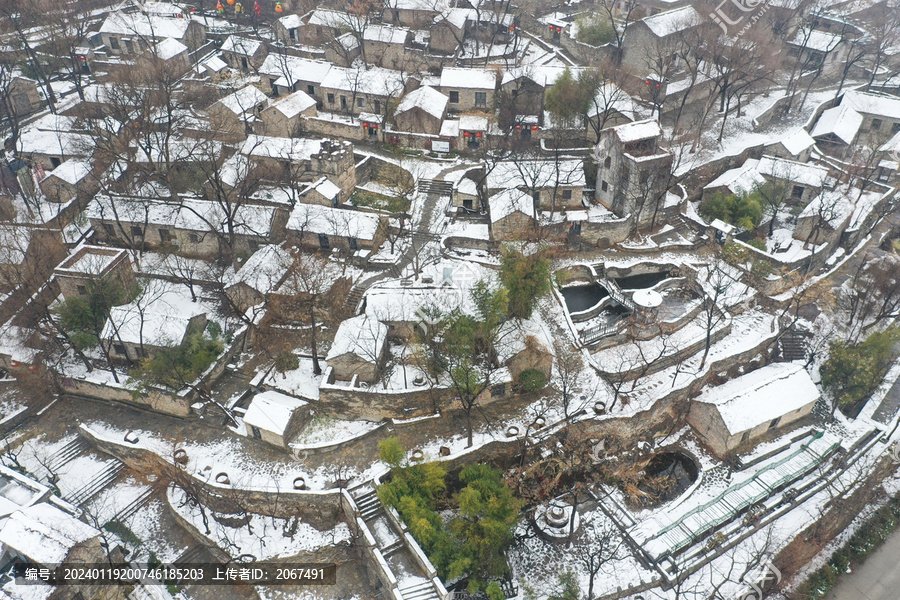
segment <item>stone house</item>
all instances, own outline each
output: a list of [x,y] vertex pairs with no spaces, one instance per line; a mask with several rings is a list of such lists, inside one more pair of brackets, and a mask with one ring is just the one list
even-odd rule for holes
[[601,130],[600,139],[595,150],[598,169],[595,198],[601,204],[620,217],[630,216],[641,222],[648,221],[664,199],[673,160],[672,154],[660,147],[661,129],[657,120],[648,119]]
[[439,87],[442,93],[449,97],[449,111],[454,112],[463,112],[473,110],[489,111],[493,109],[497,85],[497,77],[495,72],[487,70],[446,67],[441,72]]
[[268,53],[267,45],[261,40],[248,38],[235,35],[230,35],[223,43],[220,49],[221,56],[229,66],[244,73],[255,72],[261,67]]
[[300,90],[317,100],[321,109],[324,99],[320,87],[324,79],[333,65],[327,62],[278,53],[272,53],[267,56],[259,70],[267,81],[274,95],[278,96]]
[[409,132],[436,135],[440,133],[442,123],[446,115],[448,102],[448,97],[429,86],[423,86],[406,94],[397,107],[394,117],[394,121],[398,130]]
[[133,363],[153,356],[164,349],[176,347],[183,343],[188,336],[203,331],[207,324],[207,309],[202,303],[194,302],[180,285],[170,284],[161,294],[154,293],[152,299],[138,298],[129,304],[113,307],[109,312],[109,317],[99,338],[113,360]]
[[191,67],[190,56],[190,49],[184,44],[172,38],[166,38],[154,46],[152,50],[142,55],[138,62],[139,68],[143,68],[143,64],[151,64],[155,61],[160,61],[163,65],[161,71],[177,76],[181,76],[188,72]]
[[18,156],[30,162],[32,166],[39,166],[47,172],[58,167],[64,162],[72,158],[86,159],[90,156],[95,145],[94,139],[90,136],[85,134],[60,131],[48,131],[31,129],[21,133],[16,145],[16,152]]
[[175,39],[188,47],[192,52],[200,48],[206,41],[206,30],[200,21],[192,19],[190,15],[177,9],[173,15],[152,14],[138,11],[130,12],[119,10],[108,14],[99,31],[100,38],[109,53],[127,55],[139,54],[167,38]]
[[317,116],[317,101],[302,90],[297,91],[272,102],[259,114],[263,124],[265,134],[271,136],[294,137],[301,128],[302,116]]
[[510,188],[516,188],[532,197],[537,210],[556,210],[581,207],[585,182],[585,178],[583,161],[579,159],[561,159],[557,160],[523,160],[498,162],[488,174],[486,180],[486,187],[489,195]]
[[66,257],[67,252],[61,231],[57,229],[38,227],[31,227],[19,224],[0,224],[0,292],[9,293],[21,284],[32,284],[46,279],[50,267]]
[[851,159],[857,145],[880,146],[900,131],[900,98],[886,94],[850,90],[843,94],[840,104],[822,112],[811,131],[810,135],[824,152],[845,159]]
[[528,236],[534,229],[535,221],[534,201],[530,195],[515,188],[510,188],[489,197],[488,201],[490,217],[490,231],[492,240],[518,240]]
[[383,17],[386,21],[415,29],[427,29],[435,20],[439,16],[450,8],[450,2],[446,0],[393,0],[384,11]]
[[36,81],[26,77],[19,75],[11,78],[8,82],[0,100],[0,118],[9,118],[20,119],[38,111],[44,103]]
[[775,183],[778,189],[783,191],[785,201],[792,204],[806,205],[822,192],[828,180],[828,169],[824,167],[771,156],[764,156],[759,159],[747,159],[742,166],[727,171],[705,186],[703,190],[702,199],[707,199],[712,193],[723,193],[727,195],[736,195],[749,194],[771,182]]
[[130,293],[137,285],[131,260],[127,251],[115,248],[85,245],[81,245],[65,260],[54,269],[54,276],[64,299],[83,298],[89,295],[91,286],[97,281],[104,280],[114,281],[122,290]]
[[64,204],[76,199],[85,200],[95,194],[99,188],[99,182],[96,178],[91,176],[91,164],[87,161],[76,159],[69,159],[51,172],[40,182],[40,187],[48,201],[60,204]]
[[290,14],[277,19],[273,24],[273,31],[278,42],[286,46],[298,44],[300,39],[300,28],[305,26],[301,16],[296,14]]
[[379,217],[371,213],[314,204],[298,203],[291,213],[287,226],[289,241],[306,248],[328,250],[338,248],[351,254],[363,251],[376,252],[385,239],[384,228],[380,223]]
[[320,85],[325,99],[325,107],[330,111],[354,114],[369,113],[382,116],[388,108],[388,103],[397,100],[405,93],[407,84],[401,72],[375,67],[364,69],[332,67]]
[[214,259],[227,250],[224,240],[225,236],[234,238],[233,251],[238,254],[250,254],[263,245],[283,242],[288,215],[284,208],[244,204],[235,207],[231,220],[234,235],[229,235],[228,222],[220,204],[194,197],[184,197],[179,204],[141,198],[102,195],[97,197],[87,206],[86,213],[95,231],[98,241],[118,247],[150,249],[165,249],[186,257]]
[[266,245],[244,261],[238,270],[229,274],[225,283],[225,292],[232,304],[239,310],[243,312],[265,301],[269,294],[278,288],[283,282],[294,263],[294,259],[288,250],[278,245]]
[[766,145],[763,150],[765,154],[776,157],[792,160],[803,163],[809,162],[812,150],[815,145],[815,141],[804,128],[799,128],[794,131],[786,135],[776,142]]
[[252,131],[269,99],[263,92],[253,85],[248,85],[243,88],[234,92],[215,102],[206,110],[210,119],[216,126],[217,131],[226,136],[244,137]]
[[326,358],[336,380],[349,381],[356,375],[359,381],[371,384],[378,379],[386,357],[388,326],[363,314],[344,321],[340,324]]
[[288,443],[309,421],[312,415],[312,411],[307,402],[275,391],[267,391],[256,395],[251,400],[243,417],[243,421],[247,426],[252,437],[268,443],[283,449],[288,449]]
[[407,61],[406,46],[413,33],[405,28],[386,25],[369,25],[362,33],[363,54],[367,63],[386,68],[410,70],[406,66]]
[[691,402],[688,422],[720,459],[738,448],[744,447],[771,431],[787,426],[810,414],[820,394],[809,375],[801,365],[790,363],[774,363],[729,381],[722,385],[707,389]]
[[647,51],[651,49],[662,56],[671,55],[675,53],[679,39],[679,33],[698,27],[704,20],[692,6],[685,6],[659,13],[630,23],[626,29],[623,45],[622,64],[632,71],[641,72],[646,71]]

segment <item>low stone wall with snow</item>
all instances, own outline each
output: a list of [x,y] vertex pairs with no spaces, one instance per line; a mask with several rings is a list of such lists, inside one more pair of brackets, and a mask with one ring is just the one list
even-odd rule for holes
[[181,468],[169,457],[163,457],[148,449],[123,441],[119,442],[107,438],[83,425],[80,431],[96,448],[115,457],[137,472],[147,474],[160,474],[197,494],[202,502],[214,511],[225,513],[250,512],[284,518],[299,516],[303,521],[322,529],[328,528],[343,520],[344,511],[339,489],[319,491],[284,489],[270,489],[243,487],[233,487],[229,484],[217,482],[219,474],[214,474],[209,481],[194,476]]
[[132,391],[122,386],[112,383],[108,384],[103,382],[61,377],[60,384],[65,395],[75,395],[97,400],[119,402],[132,405],[177,417],[187,417],[192,416],[190,402],[187,398],[161,392],[155,391],[135,396]]

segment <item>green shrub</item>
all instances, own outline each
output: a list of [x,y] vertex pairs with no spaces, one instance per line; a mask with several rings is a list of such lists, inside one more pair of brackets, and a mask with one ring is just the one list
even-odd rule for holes
[[609,19],[602,15],[596,14],[577,20],[578,28],[576,37],[577,41],[593,46],[602,46],[610,43],[615,40],[615,33]]
[[534,392],[543,389],[547,384],[547,379],[545,375],[542,371],[535,369],[528,369],[521,372],[518,379],[519,388],[524,392]]
[[119,537],[119,538],[135,547],[140,546],[142,542],[140,539],[129,527],[117,520],[113,519],[104,524],[103,528],[108,531]]
[[709,221],[717,219],[752,232],[759,223],[763,214],[763,204],[755,194],[747,194],[737,195],[718,192],[712,194],[700,204],[700,214]]
[[275,367],[278,372],[283,373],[294,370],[299,369],[299,357],[291,352],[287,351],[283,351],[278,354],[275,359]]
[[743,246],[735,242],[728,242],[723,245],[722,254],[723,259],[730,264],[737,265],[742,265],[749,261],[750,257],[750,251]]
[[764,239],[760,238],[753,238],[747,242],[748,245],[753,247],[763,252],[767,251],[766,243]]

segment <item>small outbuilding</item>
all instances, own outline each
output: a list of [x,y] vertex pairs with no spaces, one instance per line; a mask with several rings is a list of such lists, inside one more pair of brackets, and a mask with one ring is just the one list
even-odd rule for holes
[[311,414],[306,401],[274,391],[267,391],[256,395],[252,399],[243,418],[249,434],[253,437],[279,447],[286,449],[288,443],[304,425],[308,422]]
[[339,380],[350,381],[355,374],[360,382],[372,383],[376,380],[384,363],[388,330],[388,326],[364,314],[363,314],[342,322],[337,331],[333,342],[326,358],[335,378]]
[[693,401],[687,421],[718,456],[722,456],[761,437],[771,430],[788,425],[810,414],[820,394],[807,371],[800,364],[786,363],[774,363],[729,381],[722,385],[707,389]]

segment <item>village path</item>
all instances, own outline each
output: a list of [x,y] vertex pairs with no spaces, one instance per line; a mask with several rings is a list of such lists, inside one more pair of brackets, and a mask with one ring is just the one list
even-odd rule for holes
[[[421,255],[425,246],[439,240],[434,232],[438,217],[443,208],[443,204],[447,201],[447,196],[438,192],[418,193],[415,198],[422,203],[413,213],[412,221],[409,232],[409,241],[404,252],[394,266],[360,281],[355,285],[348,296],[347,304],[355,314],[366,291],[375,284],[388,278],[399,278],[416,257]],[[463,167],[455,165],[440,171],[434,179],[440,181],[446,175]],[[421,180],[415,183],[420,185]]]

